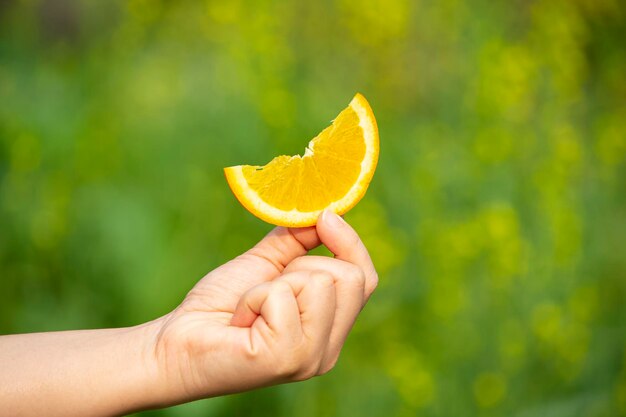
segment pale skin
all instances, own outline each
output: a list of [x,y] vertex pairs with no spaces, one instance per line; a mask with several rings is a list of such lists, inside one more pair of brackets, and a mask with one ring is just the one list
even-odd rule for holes
[[[168,314],[151,322],[129,328],[26,334],[0,337],[0,416],[106,416],[165,406],[282,383],[305,380],[330,371],[337,361],[343,345],[357,317],[377,285],[378,277],[367,250],[357,234],[342,218],[330,212],[323,212],[315,227],[292,229],[277,227],[249,251],[212,271],[199,281],[177,308]],[[334,258],[307,255],[307,251],[324,244],[334,254]]]

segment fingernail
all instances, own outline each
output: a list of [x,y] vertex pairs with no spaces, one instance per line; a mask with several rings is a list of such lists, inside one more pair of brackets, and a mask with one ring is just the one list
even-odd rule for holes
[[345,223],[345,222],[340,216],[333,212],[329,210],[325,210],[322,215],[323,219],[329,226],[333,228],[337,228],[341,227],[346,224]]

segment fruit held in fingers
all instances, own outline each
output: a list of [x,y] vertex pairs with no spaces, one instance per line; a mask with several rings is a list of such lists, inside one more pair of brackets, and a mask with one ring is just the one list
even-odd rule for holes
[[287,156],[283,155],[276,157],[265,166],[242,165],[225,168],[225,175],[231,189],[242,205],[254,215],[271,224],[290,227],[302,227],[314,225],[319,215],[325,208],[342,215],[355,206],[364,195],[374,174],[379,154],[379,137],[376,121],[368,102],[361,94],[356,94],[347,108],[340,112],[331,124],[310,141],[303,155]]

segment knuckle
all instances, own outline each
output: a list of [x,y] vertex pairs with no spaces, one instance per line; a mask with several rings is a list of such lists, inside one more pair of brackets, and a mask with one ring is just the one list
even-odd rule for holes
[[377,272],[375,271],[374,271],[371,276],[371,277],[369,281],[369,291],[372,292],[377,288],[379,281],[379,277]]
[[307,368],[306,368],[298,374],[296,375],[295,380],[296,381],[304,381],[312,378],[317,375],[316,369],[317,368],[312,366]]
[[304,342],[302,344],[283,353],[275,362],[273,369],[278,379],[292,381],[302,381],[307,380],[317,375],[321,375],[320,370],[323,369],[325,373],[327,370],[323,361],[323,355],[316,350],[311,349],[311,346]]
[[366,277],[364,272],[362,268],[353,264],[349,269],[349,270],[345,278],[351,285],[361,288],[365,286],[366,281]]
[[290,293],[292,292],[292,289],[288,282],[284,281],[273,281],[270,286],[269,291],[269,293],[272,293],[277,295],[281,294]]
[[326,374],[332,370],[333,370],[338,360],[338,356],[335,356],[335,357],[325,363],[320,367],[318,372],[317,375],[322,375]]
[[334,284],[334,278],[329,272],[321,270],[316,270],[311,272],[312,283],[317,286],[324,288],[332,287]]
[[321,366],[321,358],[311,358],[310,360],[306,361],[296,374],[294,376],[295,381],[302,381],[310,379],[319,374],[319,370]]

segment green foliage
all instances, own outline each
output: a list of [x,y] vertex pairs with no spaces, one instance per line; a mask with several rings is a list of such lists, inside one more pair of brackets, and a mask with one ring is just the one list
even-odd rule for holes
[[481,1],[339,0],[335,2],[232,1],[180,2],[134,0],[98,2],[14,0],[0,3],[0,333],[131,325],[160,316],[175,306],[200,276],[249,247],[271,228],[246,212],[232,196],[221,173],[224,166],[245,163],[263,164],[277,153],[297,153],[359,90],[368,98],[379,121],[382,159],[367,197],[346,217],[360,231],[380,271],[381,284],[350,337],[336,370],[322,378],[143,414],[159,416],[413,416],[626,416],[626,10],[619,0]]

